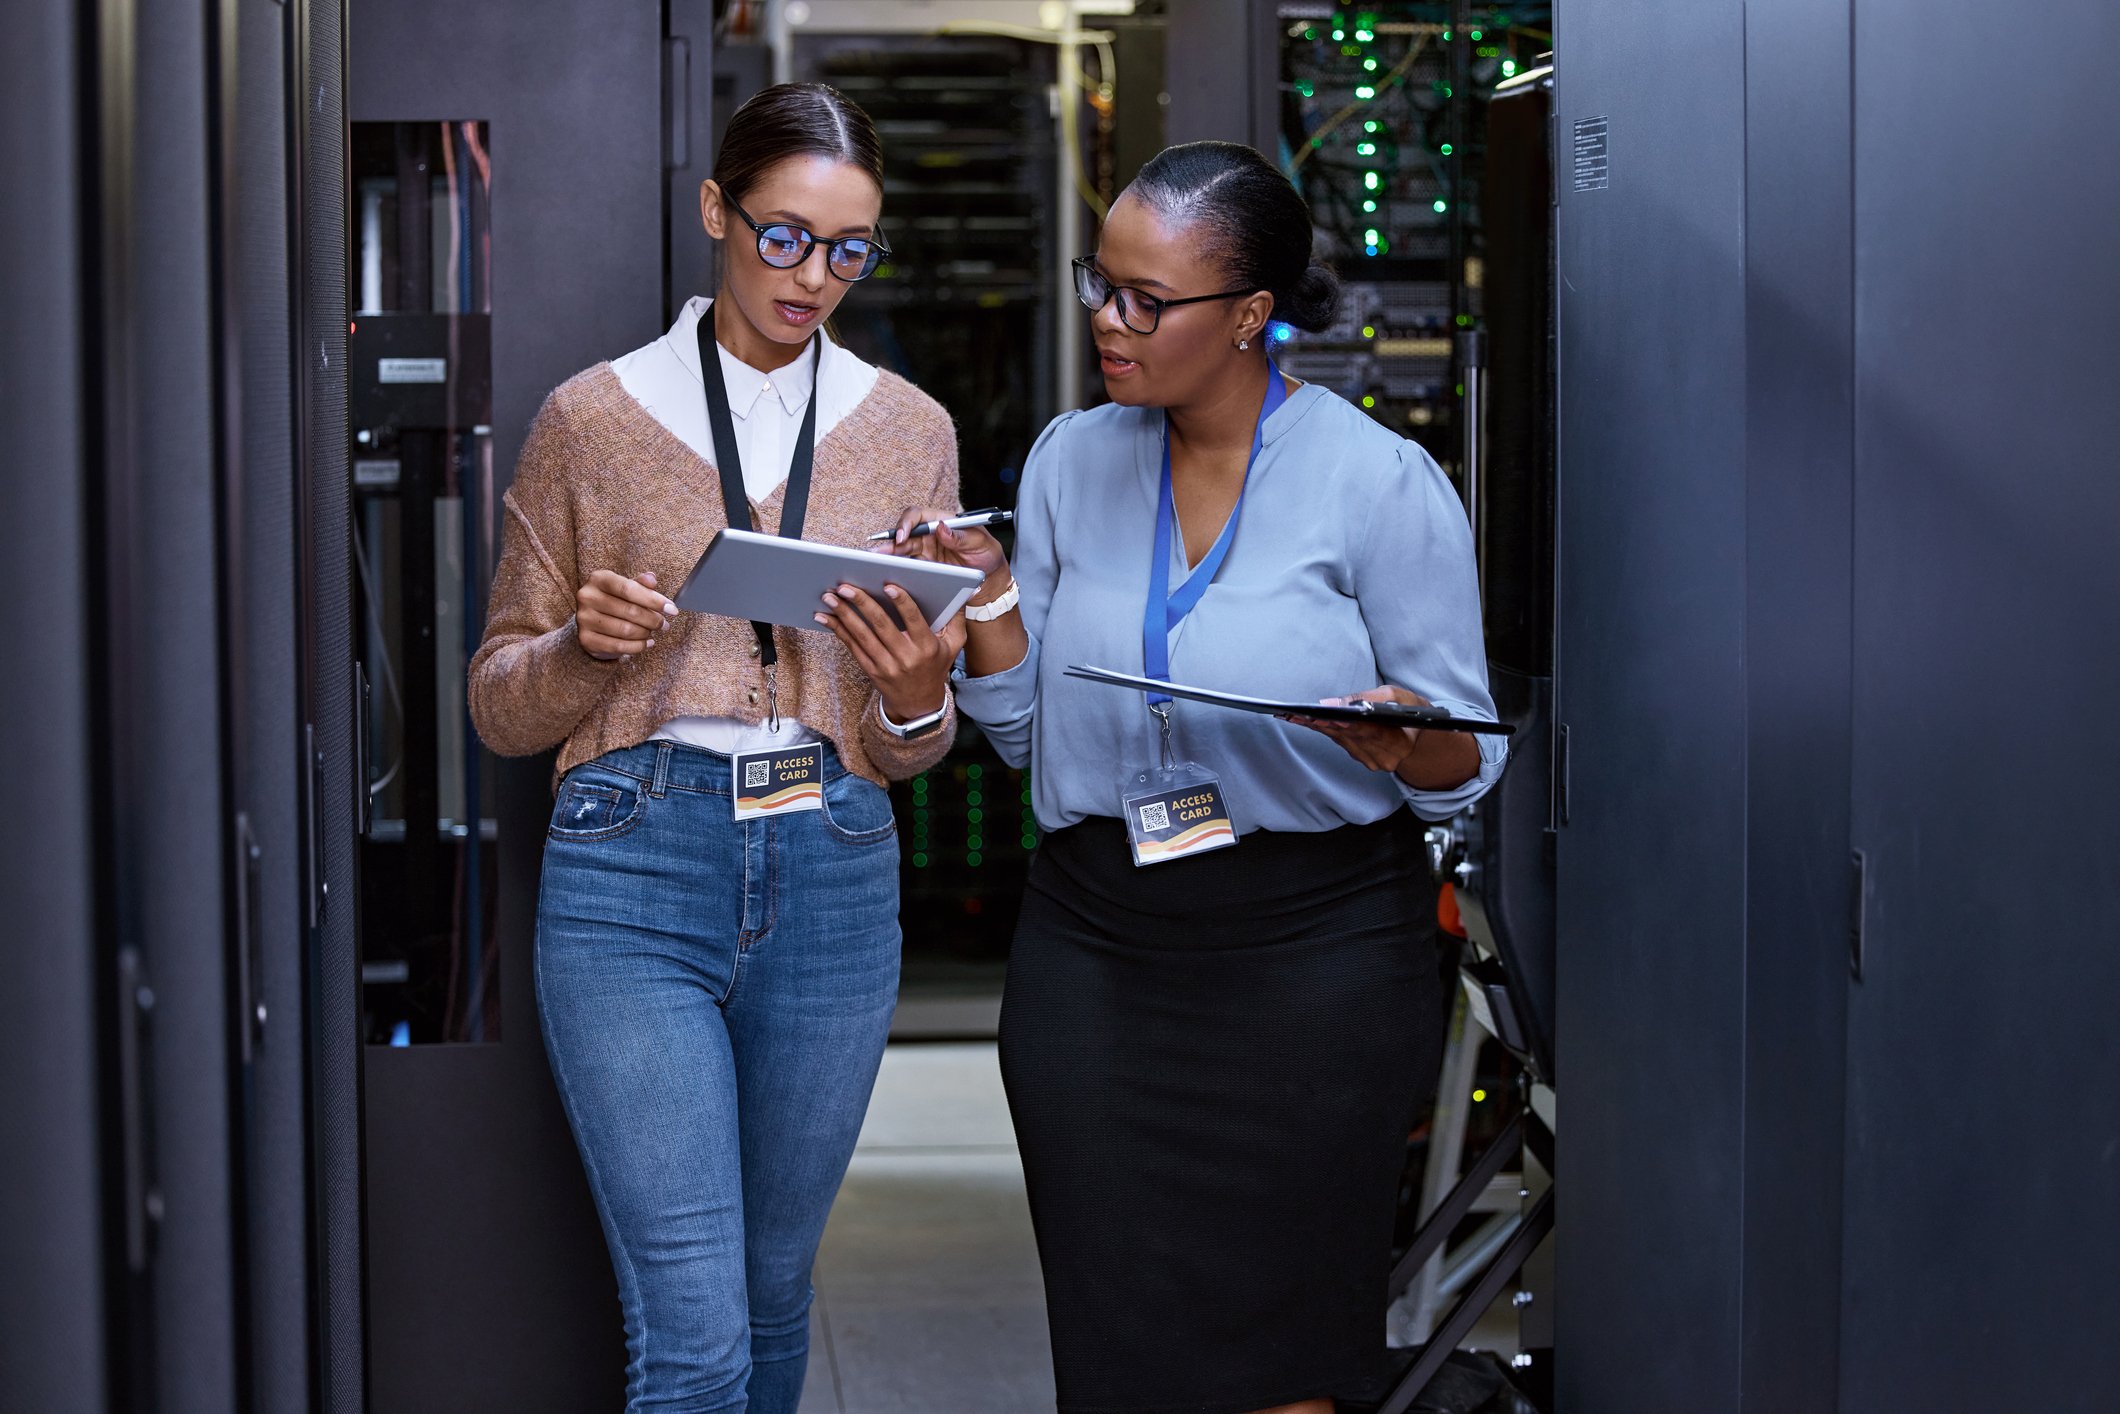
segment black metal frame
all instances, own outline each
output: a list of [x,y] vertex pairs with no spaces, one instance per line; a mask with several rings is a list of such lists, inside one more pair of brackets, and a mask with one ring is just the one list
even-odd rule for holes
[[[1527,1210],[1515,1232],[1437,1326],[1422,1353],[1392,1387],[1378,1414],[1402,1414],[1427,1386],[1456,1347],[1553,1226],[1554,1189],[1550,1185]],[[1510,1120],[1422,1225],[1394,1267],[1388,1287],[1389,1299],[1396,1300],[1443,1245],[1483,1192],[1512,1158],[1520,1158],[1528,1150],[1551,1174],[1553,1170],[1553,1135],[1527,1107]]]
[[[867,279],[892,252],[879,227],[874,237],[821,238],[804,227],[788,222],[760,223],[749,215],[734,196],[724,191],[721,198],[756,235],[759,258],[774,269],[798,269],[821,244],[827,250],[826,267],[828,272],[843,283],[852,284]],[[767,254],[766,246],[772,231],[784,231],[800,238],[802,248],[795,260],[779,262]],[[832,262],[843,249],[857,244],[866,247],[863,268],[857,276],[843,275]]]
[[[1077,297],[1084,307],[1094,314],[1115,298],[1124,293],[1144,303],[1152,313],[1151,327],[1144,331],[1126,320],[1126,301],[1120,301],[1120,320],[1134,333],[1147,336],[1157,331],[1163,311],[1170,308],[1224,299],[1244,297],[1258,292],[1250,289],[1234,290],[1213,294],[1173,298],[1164,298],[1151,295],[1135,287],[1115,283],[1095,267],[1093,257],[1081,256],[1072,261]],[[1100,281],[1107,287],[1103,298],[1093,302],[1084,286],[1085,276]]]

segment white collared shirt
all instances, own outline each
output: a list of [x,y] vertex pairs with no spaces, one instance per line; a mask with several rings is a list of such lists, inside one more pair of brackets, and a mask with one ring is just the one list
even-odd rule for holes
[[[880,373],[824,334],[821,366],[807,347],[795,361],[769,373],[754,369],[717,344],[748,498],[761,502],[786,480],[805,409],[813,392],[818,399],[815,438],[818,443],[871,392]],[[655,341],[612,362],[612,368],[627,392],[664,426],[707,462],[715,461],[700,362],[697,328],[713,304],[706,296],[689,299],[669,331]],[[664,723],[654,736],[728,754],[817,740],[816,734],[794,720],[784,720],[778,733],[728,717],[681,717]],[[718,527],[701,527],[701,545]]]

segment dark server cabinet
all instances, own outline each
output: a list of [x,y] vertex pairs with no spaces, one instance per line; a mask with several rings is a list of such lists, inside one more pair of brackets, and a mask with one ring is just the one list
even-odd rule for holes
[[2079,40],[2030,67],[2007,57],[2015,23],[1968,4],[1803,0],[1775,6],[1578,0],[1559,9],[1560,645],[1560,1063],[1571,1079],[1561,1136],[1557,1381],[1562,1411],[2097,1409],[2112,1403],[2120,1224],[2105,1201],[2120,1143],[2120,1098],[2103,1017],[2120,986],[2120,887],[2110,815],[2120,753],[2096,715],[2120,688],[2120,589],[2110,550],[2120,508],[2100,407],[2120,353],[2120,288],[2108,256],[2120,195],[2098,155],[2120,107],[2098,68],[2116,21],[2088,0],[2041,12],[2038,30]]
[[112,1350],[103,1321],[119,1265],[104,1227],[103,1187],[121,1173],[102,1141],[97,1021],[115,981],[101,956],[91,844],[98,810],[92,782],[92,605],[86,598],[90,496],[84,352],[92,337],[83,303],[83,140],[75,125],[81,100],[81,37],[72,5],[46,0],[10,12],[8,44],[0,47],[0,182],[12,196],[0,205],[0,265],[11,316],[0,329],[0,383],[11,390],[5,433],[15,468],[0,477],[0,547],[19,591],[18,611],[43,626],[39,669],[0,683],[0,733],[14,761],[33,761],[58,788],[38,792],[38,807],[0,817],[0,917],[7,919],[7,980],[0,990],[0,1171],[0,1323],[7,1349],[0,1366],[0,1407],[89,1414],[105,1408]]
[[[1976,5],[1860,0],[1854,5],[1854,378],[1852,847],[1862,853],[1862,899],[1851,923],[1841,1406],[1849,1411],[2108,1408],[2120,1373],[2111,1333],[2120,1327],[2120,1216],[2108,1199],[2120,1169],[2120,1091],[2110,1015],[2120,991],[2119,741],[2104,720],[2120,689],[2120,495],[2107,411],[2120,358],[2120,282],[2112,261],[2120,198],[2109,148],[2120,105],[2102,56],[2120,35],[2112,8],[2089,0],[2040,7],[2036,31],[2074,37],[2030,65],[2004,58],[1996,43],[2033,32]],[[1990,721],[1972,702],[2009,703]]]
[[0,1404],[9,1409],[297,1410],[358,1408],[317,1369],[322,1330],[356,1330],[357,1208],[318,1201],[316,1138],[335,1119],[351,1133],[349,1096],[313,1093],[333,1073],[307,1007],[326,890],[311,713],[300,666],[312,575],[300,564],[298,489],[311,472],[296,434],[314,389],[302,373],[301,225],[309,190],[337,187],[336,51],[334,5],[228,0],[204,7],[35,5],[11,25],[6,139],[8,300],[7,385],[16,392],[5,514],[9,552],[42,633],[37,667],[11,682],[6,733],[34,765],[40,806],[11,817],[4,915],[23,928],[0,1034],[29,1048],[0,1084],[35,1097],[3,1127],[36,1176],[5,1182],[7,1334]]
[[[1557,1063],[1569,1095],[1557,1132],[1556,1357],[1560,1409],[1703,1414],[1737,1408],[1745,925],[1744,483],[1744,77],[1742,4],[1576,0],[1557,6],[1560,546],[1556,713],[1568,745],[1559,769],[1567,807],[1557,853]],[[1603,127],[1610,177],[1578,169],[1576,147]]]

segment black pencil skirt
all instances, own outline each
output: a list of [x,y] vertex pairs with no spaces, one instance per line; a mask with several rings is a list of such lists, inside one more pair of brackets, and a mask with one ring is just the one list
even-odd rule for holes
[[1236,1414],[1310,1398],[1369,1399],[1380,1393],[1395,1196],[1409,1128],[1436,1081],[1448,1008],[1443,954],[1417,822],[1404,810],[1383,822],[1314,834],[1248,834],[1237,847],[1137,870],[1118,821],[1097,819],[1047,835],[1034,859],[1008,972],[1000,1036],[1002,1069],[1022,1155],[1045,1282],[1060,1411],[1066,1414]]

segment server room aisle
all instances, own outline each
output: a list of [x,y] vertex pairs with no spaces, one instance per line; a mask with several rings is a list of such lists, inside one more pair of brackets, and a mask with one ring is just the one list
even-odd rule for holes
[[993,1042],[960,1044],[897,1044],[887,1050],[871,1108],[816,1263],[812,1361],[800,1414],[1029,1414],[1054,1408],[1041,1283],[1017,1150],[1006,1107]]

